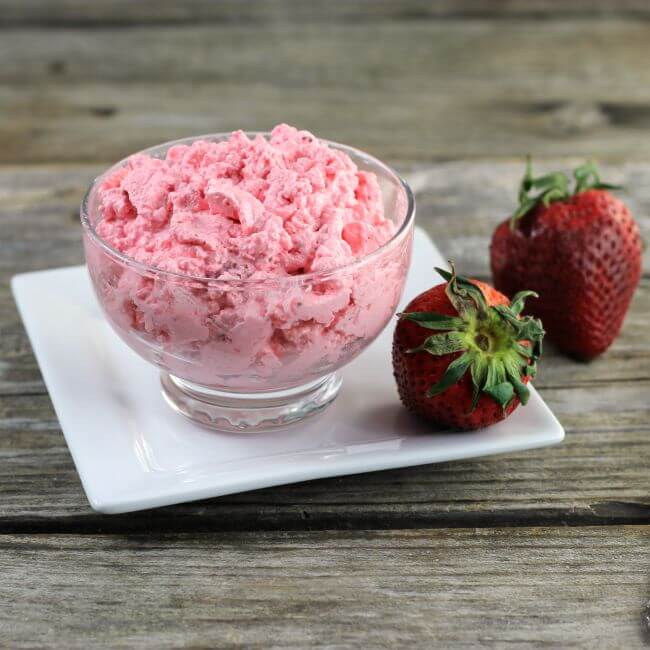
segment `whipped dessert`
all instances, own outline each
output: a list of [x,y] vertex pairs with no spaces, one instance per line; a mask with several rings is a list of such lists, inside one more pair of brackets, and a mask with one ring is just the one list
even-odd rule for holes
[[240,130],[223,142],[196,141],[189,145],[172,146],[163,160],[139,153],[128,159],[127,164],[110,175],[99,187],[102,217],[96,232],[110,245],[132,258],[163,270],[195,276],[225,279],[281,277],[337,268],[374,250],[390,239],[394,231],[394,223],[385,218],[381,193],[375,175],[359,170],[345,153],[329,147],[307,132],[281,124],[273,130],[269,140],[260,135],[251,140]]
[[98,219],[94,227],[98,237],[122,255],[154,269],[130,266],[85,242],[89,268],[104,310],[125,340],[149,358],[181,378],[208,386],[256,390],[301,384],[347,362],[381,331],[397,306],[409,260],[410,236],[394,251],[362,261],[393,238],[397,225],[384,214],[384,201],[376,175],[359,169],[346,153],[288,125],[278,125],[268,137],[249,137],[240,130],[221,142],[202,140],[171,146],[161,159],[145,153],[135,154],[105,176],[97,187]]

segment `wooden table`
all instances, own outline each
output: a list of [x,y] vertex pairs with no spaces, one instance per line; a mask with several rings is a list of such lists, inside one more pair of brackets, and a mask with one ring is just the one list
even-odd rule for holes
[[82,262],[77,206],[88,182],[107,164],[139,148],[185,135],[239,128],[264,129],[284,120],[373,152],[401,169],[417,192],[418,220],[466,273],[488,278],[487,245],[492,228],[511,211],[524,153],[534,153],[542,168],[565,167],[587,155],[602,160],[606,178],[622,183],[647,239],[650,233],[650,11],[643,1],[526,2],[339,0],[316,4],[293,1],[94,1],[0,0],[0,589],[0,647],[196,647],[538,647],[635,648],[650,642],[650,284],[648,252],[643,277],[621,336],[606,355],[589,365],[566,360],[549,348],[536,385],[568,431],[560,447],[488,458],[311,482],[123,516],[100,516],[89,509],[8,287],[14,273]]

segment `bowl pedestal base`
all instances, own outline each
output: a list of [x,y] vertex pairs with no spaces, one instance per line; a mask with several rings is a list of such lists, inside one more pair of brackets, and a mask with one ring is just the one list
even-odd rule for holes
[[195,422],[216,430],[233,432],[260,431],[281,427],[304,419],[321,411],[335,399],[341,386],[341,376],[337,371],[314,381],[285,390],[252,393],[223,391],[192,383],[165,372],[161,372],[161,384],[164,397],[173,409]]

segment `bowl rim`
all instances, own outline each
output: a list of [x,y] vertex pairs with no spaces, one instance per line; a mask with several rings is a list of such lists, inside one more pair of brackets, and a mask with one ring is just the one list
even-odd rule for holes
[[[316,279],[325,279],[354,270],[380,255],[391,247],[407,233],[413,224],[415,215],[415,198],[412,190],[407,181],[391,167],[374,156],[354,147],[333,141],[319,138],[320,142],[354,156],[371,162],[396,180],[406,196],[406,213],[400,226],[389,240],[371,252],[348,263],[325,271],[312,271],[298,275],[280,276],[272,276],[260,278],[222,278],[207,276],[197,276],[166,270],[137,260],[123,253],[109,244],[97,233],[88,216],[88,203],[93,191],[108,174],[124,165],[131,157],[141,154],[150,154],[179,145],[204,140],[211,140],[230,137],[235,132],[229,131],[190,136],[161,143],[128,155],[115,163],[93,179],[83,197],[80,206],[80,220],[85,233],[106,253],[127,267],[131,267],[143,273],[169,277],[176,281],[188,281],[237,285],[244,284],[274,284],[288,282],[301,282]],[[267,138],[272,134],[267,131],[242,131],[250,138],[261,136]]]

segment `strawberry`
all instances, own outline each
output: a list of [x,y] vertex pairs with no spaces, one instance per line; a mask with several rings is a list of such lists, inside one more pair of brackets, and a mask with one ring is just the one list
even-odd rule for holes
[[519,207],[512,217],[499,225],[493,235],[490,249],[492,270],[495,286],[508,296],[526,287],[539,294],[539,300],[530,306],[529,313],[542,319],[549,337],[560,350],[579,359],[589,360],[604,352],[618,335],[641,274],[642,243],[638,227],[625,204],[607,191],[616,187],[601,182],[594,163],[588,163],[574,170],[575,185],[572,193],[569,189],[569,179],[563,173],[555,173],[533,179],[529,160],[519,195]]
[[520,317],[526,298],[534,294],[528,291],[521,292],[510,302],[507,297],[486,284],[457,276],[452,263],[452,272],[436,269],[447,282],[434,287],[415,298],[401,315],[394,333],[392,354],[394,374],[401,400],[409,410],[437,424],[458,429],[474,429],[489,425],[505,418],[516,409],[520,402],[526,404],[529,398],[528,381],[534,375],[544,333],[541,322],[530,317]]

